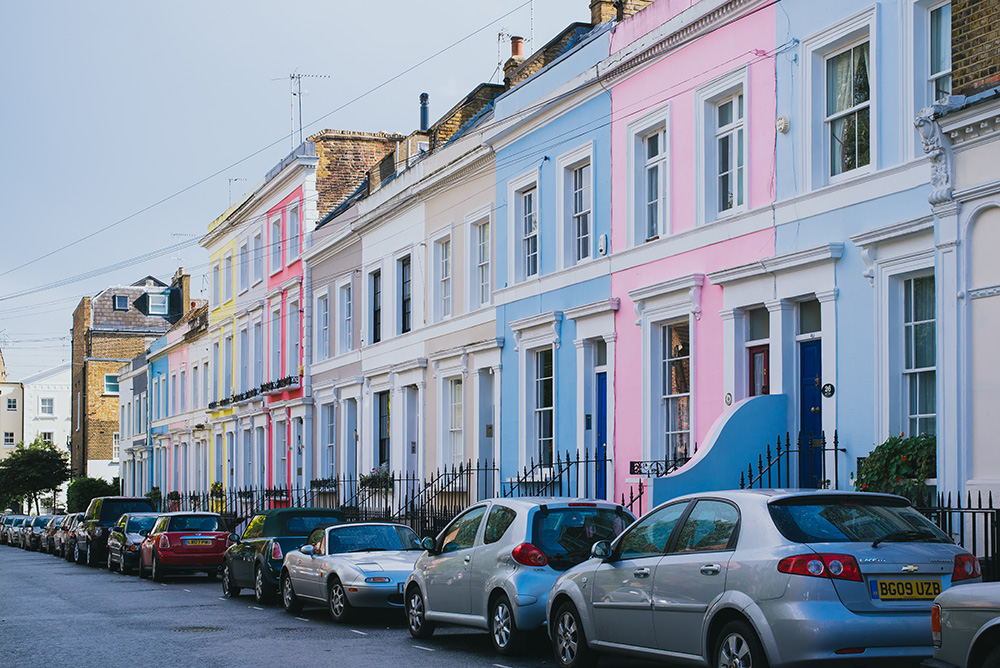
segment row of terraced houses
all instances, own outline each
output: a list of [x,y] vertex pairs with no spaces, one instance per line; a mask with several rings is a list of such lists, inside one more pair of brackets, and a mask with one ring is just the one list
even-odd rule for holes
[[1000,275],[993,257],[1000,244],[1000,110],[996,4],[983,0],[658,0],[590,1],[592,23],[574,23],[528,56],[514,37],[503,84],[481,84],[431,124],[424,97],[419,129],[406,134],[322,131],[308,138],[211,224],[201,242],[211,265],[208,303],[185,297],[168,328],[118,372],[120,451],[115,452],[125,493],[204,492],[215,487],[329,487],[332,480],[384,471],[426,480],[451,467],[486,464],[499,473],[484,494],[530,475],[555,476],[566,457],[586,460],[573,475],[587,477],[586,493],[619,500],[644,485],[651,504],[688,491],[736,487],[768,447],[793,447],[783,485],[850,487],[859,459],[892,434],[936,434],[938,491],[1000,491],[1000,467],[988,423],[997,395]]

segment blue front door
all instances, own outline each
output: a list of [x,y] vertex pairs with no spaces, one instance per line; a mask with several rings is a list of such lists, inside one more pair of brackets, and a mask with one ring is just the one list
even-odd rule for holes
[[595,439],[596,479],[595,492],[597,498],[606,499],[607,495],[606,465],[607,449],[607,372],[596,373],[596,428]]
[[805,488],[818,488],[822,486],[823,478],[823,457],[821,401],[822,378],[821,373],[821,341],[815,340],[800,343],[800,403],[799,426],[800,441],[799,464],[799,486]]

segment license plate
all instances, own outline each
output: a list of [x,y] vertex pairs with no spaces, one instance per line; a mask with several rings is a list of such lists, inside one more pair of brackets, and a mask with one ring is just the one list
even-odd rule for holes
[[403,594],[404,592],[405,582],[399,582],[401,583],[397,583],[397,585],[398,593]]
[[192,546],[190,545],[207,546],[212,545],[212,541],[208,539],[186,539],[186,545]]
[[870,580],[872,598],[878,600],[931,600],[941,593],[941,582],[936,580]]

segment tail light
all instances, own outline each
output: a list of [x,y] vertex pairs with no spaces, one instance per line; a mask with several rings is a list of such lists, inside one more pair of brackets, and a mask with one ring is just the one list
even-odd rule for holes
[[272,543],[271,556],[271,560],[283,560],[283,555],[280,544],[276,541]]
[[941,630],[941,608],[939,604],[934,604],[931,609],[931,627],[934,646],[940,648],[942,643]]
[[513,548],[512,553],[512,557],[517,563],[528,566],[545,566],[547,563],[547,555],[537,547],[530,543],[522,543]]
[[778,572],[807,576],[861,582],[863,581],[858,563],[852,555],[842,554],[819,554],[800,555],[784,558],[778,564]]
[[161,549],[170,549],[170,543],[169,538],[167,534],[161,534],[159,539],[158,546]]
[[952,577],[952,583],[979,577],[981,576],[981,570],[979,562],[977,558],[970,553],[956,555],[954,561],[954,567]]

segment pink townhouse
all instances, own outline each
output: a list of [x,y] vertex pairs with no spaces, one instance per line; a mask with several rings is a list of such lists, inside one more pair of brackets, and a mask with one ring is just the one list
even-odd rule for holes
[[[642,482],[654,492],[642,509],[682,491],[739,486],[738,469],[750,461],[740,438],[727,445],[719,443],[721,424],[751,396],[767,394],[766,346],[755,363],[737,365],[750,372],[737,389],[726,392],[725,366],[735,364],[725,322],[735,316],[723,313],[723,289],[706,275],[773,256],[774,230],[770,207],[775,198],[775,21],[773,3],[750,0],[658,1],[616,26],[606,67],[612,90],[612,297],[621,300],[615,323],[616,336],[615,491],[628,497]],[[783,416],[780,408],[770,411],[753,410],[762,431]]]

